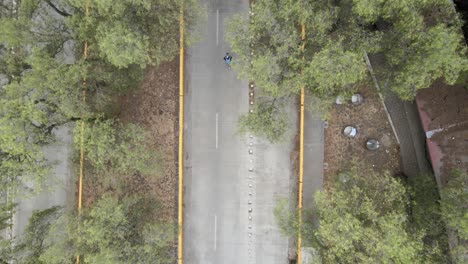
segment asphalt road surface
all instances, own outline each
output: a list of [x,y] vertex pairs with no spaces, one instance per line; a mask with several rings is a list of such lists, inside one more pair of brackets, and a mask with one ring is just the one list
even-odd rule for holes
[[[184,224],[184,264],[248,264],[252,263],[265,264],[288,263],[288,240],[279,233],[273,214],[276,198],[288,196],[290,184],[290,159],[291,143],[272,145],[254,137],[240,136],[236,133],[236,123],[239,116],[248,111],[248,81],[236,79],[236,73],[225,65],[222,58],[230,49],[224,41],[224,23],[226,18],[235,13],[248,14],[248,0],[206,0],[208,14],[206,22],[201,25],[201,41],[187,50],[186,64],[185,119],[185,141]],[[236,62],[235,54],[232,62]]]
[[42,186],[43,191],[36,195],[26,198],[21,198],[17,200],[18,205],[13,216],[13,237],[17,236],[21,236],[25,228],[29,222],[29,219],[34,210],[43,210],[55,206],[63,206],[74,203],[75,197],[75,182],[72,173],[70,158],[70,154],[72,146],[71,127],[60,127],[55,133],[57,138],[56,142],[44,148],[44,155],[49,161],[53,162],[53,166],[51,173]]

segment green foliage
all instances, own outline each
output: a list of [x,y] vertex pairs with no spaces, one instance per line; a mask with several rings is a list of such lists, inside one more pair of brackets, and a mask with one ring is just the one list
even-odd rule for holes
[[424,247],[424,255],[427,256],[427,261],[431,263],[447,263],[448,242],[445,224],[442,218],[441,212],[439,190],[438,192],[437,184],[433,175],[420,175],[418,176],[408,178],[408,182],[411,200],[411,206],[410,223],[414,230],[420,230],[424,232],[425,236],[423,237]]
[[1,92],[1,97],[2,105],[5,105],[1,112],[2,116],[10,121],[15,118],[39,129],[50,129],[50,126],[61,122],[72,117],[82,111],[77,104],[80,95],[79,90],[73,88],[79,85],[83,70],[80,64],[72,65],[60,64],[41,51],[35,50],[26,61],[30,68],[17,78],[12,79],[10,83],[4,86]]
[[273,211],[276,223],[280,230],[283,235],[288,237],[292,237],[296,240],[300,232],[301,233],[302,243],[303,247],[311,247],[318,248],[320,241],[317,241],[314,232],[316,229],[318,222],[315,212],[303,209],[302,210],[302,221],[299,225],[299,210],[291,208],[286,198],[282,198],[277,200],[276,205]]
[[330,98],[336,95],[342,95],[352,93],[357,89],[356,85],[366,77],[366,65],[362,58],[362,54],[351,51],[347,51],[342,48],[343,45],[339,42],[334,43],[330,43],[312,57],[311,62],[306,67],[304,77],[307,83],[313,87],[316,87],[316,93],[322,98]]
[[[143,198],[125,198],[121,200],[105,194],[95,205],[80,218],[72,214],[66,214],[52,224],[54,226],[46,236],[45,241],[49,246],[38,258],[45,263],[56,264],[67,262],[76,254],[84,254],[84,263],[123,263],[172,263],[171,249],[174,238],[174,227],[169,224],[157,222],[148,217],[148,212],[143,208],[138,208]],[[75,224],[74,228],[71,224]]]
[[[303,213],[302,237],[303,241],[317,249],[322,258],[324,263],[449,263],[447,238],[439,204],[439,196],[436,183],[432,176],[420,176],[409,179],[409,187],[405,187],[398,179],[392,177],[387,173],[373,173],[364,175],[355,167],[350,171],[337,175],[334,182],[324,190],[316,193],[315,200],[316,213],[312,214]],[[297,235],[297,215],[288,209],[284,201],[275,208],[274,213],[280,227],[287,235]],[[465,252],[460,246],[457,250]]]
[[155,208],[147,207],[155,201],[148,201],[143,196],[116,198],[107,194],[102,197],[90,208],[84,211],[81,216],[56,207],[34,212],[22,237],[11,244],[1,241],[9,248],[3,248],[0,252],[2,260],[14,261],[18,263],[45,264],[55,264],[70,263],[76,255],[84,255],[83,263],[153,263],[160,264],[173,263],[171,252],[175,235],[175,230],[173,225],[154,220]]
[[[89,17],[85,18],[83,13],[76,13],[69,20],[72,27],[76,29],[76,37],[81,40],[88,39],[92,44],[91,49],[92,55],[106,60],[111,64],[120,68],[126,68],[132,65],[137,65],[143,68],[149,63],[156,65],[164,61],[173,59],[179,50],[178,42],[179,36],[173,32],[178,32],[179,27],[180,1],[159,0],[155,1],[143,0],[136,1],[130,0],[117,1],[99,0],[92,0],[89,4],[91,5]],[[186,12],[186,22],[189,30],[197,20],[201,13],[197,1],[186,1],[185,7],[192,12]],[[69,4],[78,10],[82,9],[83,1],[68,0]]]
[[251,59],[251,54],[252,50],[250,45],[247,44],[250,43],[249,30],[249,22],[248,18],[239,14],[236,14],[226,20],[226,28],[227,34],[225,34],[225,39],[230,45],[232,51],[236,53],[236,62],[232,66],[237,72],[240,78],[250,79],[251,65],[250,67]]
[[[297,94],[301,86],[305,86],[312,94],[321,98],[326,98],[348,92],[355,84],[364,79],[366,68],[360,49],[353,50],[341,43],[346,43],[342,37],[331,33],[334,24],[338,22],[337,14],[339,10],[326,1],[320,1],[313,3],[303,3],[299,1],[279,0],[281,1],[256,1],[251,10],[252,14],[250,21],[238,15],[229,20],[227,24],[228,33],[226,37],[236,55],[236,64],[241,76],[246,76],[251,80],[255,81],[257,87],[270,96],[277,97],[293,94]],[[299,28],[300,22],[304,21],[308,38],[304,44],[305,50],[301,51],[301,40]],[[246,43],[251,44],[249,49]],[[304,56],[305,61],[301,61]]]
[[274,209],[273,212],[277,225],[280,229],[283,235],[287,236],[291,236],[297,238],[299,230],[298,213],[297,209],[292,211],[288,203],[288,200],[283,198],[278,200]]
[[[143,79],[144,72],[139,65],[131,65],[125,69],[121,69],[112,65],[104,63],[101,61],[96,61],[92,61],[86,62],[87,68],[87,76],[86,88],[88,91],[103,94],[107,94],[110,96],[121,94],[135,88],[138,83]],[[92,98],[96,94],[89,94],[88,96]]]
[[41,255],[47,248],[44,241],[50,230],[51,222],[58,218],[60,211],[60,207],[53,207],[40,211],[34,211],[25,230],[21,239],[21,242],[14,246],[14,254],[16,261],[20,263],[31,264],[45,264],[46,262],[41,261],[40,258]]
[[48,56],[45,52],[38,50],[33,50],[32,54],[27,61],[32,70],[25,73],[18,82],[18,90],[24,90],[23,94],[35,103],[40,103],[47,111],[46,115],[49,122],[60,122],[64,119],[68,120],[73,117],[77,117],[80,113],[84,113],[83,105],[81,102],[81,93],[80,88],[82,79],[85,75],[86,67],[83,63],[67,64],[57,62],[53,57]]
[[112,25],[104,25],[98,28],[96,36],[100,50],[104,58],[108,59],[111,64],[116,66],[125,68],[129,65],[134,64],[140,65],[143,69],[149,61],[149,57],[147,53],[149,46],[148,36],[136,34],[131,28],[127,28],[125,24],[116,22]]
[[[36,191],[39,191],[43,179],[48,175],[49,169],[48,163],[44,158],[39,143],[43,135],[33,135],[34,132],[24,128],[25,123],[15,120],[9,122],[3,115],[0,119],[0,149],[2,150],[0,154],[0,178],[1,184],[0,191],[6,193],[8,189],[13,196],[20,192],[19,188],[23,187],[25,182],[33,182],[37,187]],[[33,130],[35,128],[29,127]]]
[[314,235],[321,245],[320,251],[325,263],[382,263],[425,263],[421,253],[423,249],[421,238],[423,234],[409,229],[406,210],[408,205],[407,194],[404,186],[397,180],[386,174],[375,174],[361,175],[356,169],[337,176],[337,181],[329,188],[316,194],[315,199],[316,206],[320,220],[320,224]]
[[[69,263],[75,260],[75,256],[80,255],[80,243],[82,238],[81,231],[82,233],[81,226],[82,218],[77,215],[75,211],[69,211],[62,209],[55,219],[50,219],[48,223],[49,227],[47,233],[42,237],[43,249],[38,257],[38,263],[56,264]],[[25,242],[23,250],[32,246]],[[21,254],[21,250],[19,252],[15,254]]]
[[53,129],[75,118],[82,110],[79,98],[79,85],[82,74],[82,65],[78,64],[72,65],[61,64],[57,62],[43,51],[33,50],[32,54],[27,58],[26,62],[30,69],[23,72],[20,76],[13,78],[8,85],[4,85],[0,92],[0,148],[2,152],[0,156],[1,161],[0,165],[2,188],[12,187],[11,194],[19,192],[18,187],[24,186],[26,181],[34,181],[35,191],[39,191],[42,181],[48,174],[49,163],[44,159],[42,151],[43,146],[54,141]]
[[[152,173],[158,161],[154,151],[149,151],[147,133],[133,125],[123,125],[113,120],[117,113],[119,96],[124,92],[136,87],[142,78],[146,64],[155,64],[172,59],[178,53],[180,1],[156,0],[125,0],[121,1],[99,0],[89,0],[89,14],[85,17],[83,0],[48,1],[34,0],[4,1],[0,5],[0,73],[2,84],[0,92],[0,193],[10,189],[10,196],[39,192],[46,177],[50,177],[51,162],[43,157],[43,147],[55,141],[54,130],[62,125],[76,121],[91,122],[86,139],[91,140],[86,151],[94,170],[108,174],[135,173]],[[184,2],[186,29],[192,30],[202,11],[196,0],[188,0]],[[80,59],[83,55],[82,44],[85,40],[89,43],[87,59]],[[70,59],[70,53],[75,53],[75,57]],[[82,100],[85,91],[87,100]],[[32,190],[25,185],[34,185]],[[105,122],[106,117],[113,119]]]
[[297,7],[295,4],[285,0],[286,1],[256,1],[252,8],[251,12],[255,14],[250,21],[239,15],[233,18],[227,22],[227,30],[226,39],[230,43],[232,50],[236,55],[236,69],[239,69],[242,76],[247,76],[250,80],[254,80],[257,86],[270,96],[276,97],[299,91],[300,87],[288,85],[298,81],[299,74],[298,59],[301,54],[299,49],[300,37],[293,19]]
[[140,201],[133,199],[124,199],[120,204],[116,198],[107,197],[103,197],[93,208],[83,222],[82,230],[83,240],[83,249],[86,253],[85,262],[88,263],[171,263],[168,254],[169,250],[165,252],[161,249],[168,249],[170,241],[173,241],[174,230],[170,226],[164,225],[147,223],[141,226],[135,225],[135,223],[129,222],[130,218],[135,218],[131,214],[136,213],[130,209]]
[[256,135],[263,137],[272,142],[278,142],[284,139],[284,134],[288,127],[289,123],[288,118],[286,114],[280,110],[280,106],[276,105],[278,103],[274,101],[270,102],[258,101],[255,106],[252,113],[247,113],[243,115],[239,118],[238,129],[241,134],[245,134],[249,132],[253,133]]
[[0,230],[4,230],[12,227],[12,225],[10,221],[15,211],[15,207],[18,205],[15,203],[7,202],[4,202],[0,203]]
[[[256,82],[258,87],[274,97],[297,93],[301,86],[305,86],[313,95],[324,98],[342,95],[364,80],[366,68],[362,56],[364,50],[371,54],[382,53],[387,60],[381,64],[380,78],[404,99],[412,99],[416,90],[428,87],[435,79],[444,78],[450,85],[456,81],[461,72],[466,71],[468,63],[466,46],[462,43],[463,37],[460,33],[461,23],[449,1],[425,0],[410,1],[406,0],[386,1],[353,0],[339,1],[329,1],[323,0],[310,2],[283,0],[274,1],[260,0],[252,4],[250,20],[238,14],[228,21],[226,38],[236,56],[237,69],[240,75]],[[306,42],[300,42],[300,27],[303,23],[306,30]],[[304,51],[300,50],[304,43]]]
[[[95,111],[106,111],[110,108],[108,103],[102,103],[111,101],[111,97],[123,90],[128,88],[130,81],[135,81],[141,78],[141,69],[136,71],[134,66],[127,69],[127,73],[112,66],[107,66],[97,62],[87,63],[79,61],[74,64],[68,64],[60,63],[43,50],[33,49],[31,54],[27,55],[24,63],[29,69],[20,69],[21,74],[11,79],[8,84],[4,85],[0,93],[0,149],[2,149],[0,167],[2,188],[12,187],[12,194],[18,193],[25,182],[34,181],[35,191],[40,191],[41,182],[48,176],[50,164],[43,156],[42,148],[55,140],[53,132],[60,125],[79,120],[83,117],[87,120],[92,120],[100,114]],[[127,142],[131,145],[121,145],[117,148],[122,152],[114,152],[109,149],[105,150],[111,153],[110,158],[115,164],[120,164],[116,170],[120,172],[132,168],[136,168],[142,172],[151,167],[143,164],[150,161],[148,156],[154,154],[150,152],[126,156],[125,155],[138,152],[129,150],[134,147],[146,146],[143,142],[143,133],[133,126],[129,126],[119,135],[117,143]],[[82,104],[82,89],[88,90],[88,104]],[[86,87],[82,85],[82,80],[87,77]],[[135,137],[132,142],[131,136]]]
[[450,176],[448,183],[442,188],[441,193],[442,201],[441,199],[442,212],[442,216],[446,222],[449,229],[454,231],[460,239],[468,240],[468,207],[466,201],[468,201],[468,173],[461,171],[454,171]]
[[[0,165],[2,188],[13,187],[12,193],[16,192],[28,181],[34,181],[35,191],[39,191],[42,182],[48,175],[49,163],[43,157],[42,148],[55,140],[53,130],[59,126],[82,118],[91,120],[100,115],[99,110],[107,114],[113,97],[130,86],[134,82],[141,78],[142,73],[141,69],[137,70],[132,66],[124,71],[95,61],[88,63],[81,61],[71,64],[60,63],[43,50],[34,48],[17,68],[18,76],[14,76],[0,91],[0,130],[3,134],[0,138],[1,160]],[[131,164],[143,170],[142,163],[146,161],[139,160],[142,156],[129,156],[127,161],[124,156],[120,156],[119,164],[126,163],[119,170]],[[136,137],[135,142],[142,144],[135,128],[131,127],[124,131],[125,136],[130,138],[130,132],[135,132]],[[82,89],[87,89],[87,104],[82,103]],[[86,87],[81,83],[86,76]],[[120,146],[122,150],[131,146]],[[23,65],[28,65],[26,70]]]
[[5,50],[4,54],[0,58],[0,71],[4,76],[5,78],[9,79],[14,78],[21,75],[21,73],[26,69],[30,67],[27,64],[26,59],[28,55],[24,49],[17,48],[13,49],[13,48],[8,51]]
[[432,82],[439,78],[444,78],[450,84],[454,84],[461,72],[466,71],[468,66],[467,51],[460,29],[462,24],[449,1],[425,0],[409,1],[405,0],[391,1],[380,1],[354,0],[352,9],[357,21],[362,21],[363,26],[370,26],[377,25],[377,31],[381,32],[380,51],[385,55],[387,62],[381,70],[383,81],[403,99],[412,99],[418,89],[426,88],[430,86]]
[[467,246],[462,243],[464,242],[461,242],[461,243],[452,247],[450,252],[452,259],[452,263],[461,264],[465,264],[466,262],[466,257],[468,254],[468,250]]
[[11,240],[8,240],[0,238],[0,263],[2,264],[6,264],[11,263],[11,262],[13,259],[11,248]]
[[460,73],[468,69],[468,60],[464,54],[466,55],[466,48],[461,47],[463,36],[458,32],[451,29],[444,25],[437,25],[427,30],[424,35],[420,36],[409,45],[408,50],[400,54],[389,54],[388,57],[390,63],[396,70],[389,73],[386,78],[388,78],[390,87],[403,99],[412,99],[414,95],[415,90],[428,87],[438,78],[444,77],[447,83],[454,84],[457,80]]
[[50,1],[24,0],[17,2],[5,9],[9,11],[0,13],[0,42],[8,48],[26,48],[28,45],[33,46],[39,46],[50,53],[50,55],[56,55],[62,51],[64,43],[70,39],[70,30],[66,25],[59,8],[56,10],[50,6],[57,7]]
[[28,21],[21,21],[17,19],[5,17],[1,17],[0,20],[0,42],[7,47],[17,47],[31,42],[32,37],[29,33],[29,28],[28,30],[29,25]]
[[103,197],[91,210],[87,218],[83,221],[82,230],[83,241],[87,255],[87,262],[92,263],[112,263],[123,256],[126,245],[126,243],[115,243],[113,246],[113,242],[119,241],[123,242],[126,234],[129,227],[129,223],[127,219],[125,209],[123,204],[119,204],[115,198],[107,197]]
[[462,72],[459,77],[456,83],[458,85],[464,85],[462,86],[466,89],[468,89],[468,70],[467,70],[463,72]]
[[[85,156],[94,169],[98,172],[112,171],[118,173],[128,173],[139,172],[145,174],[155,173],[157,163],[157,155],[148,144],[149,140],[149,135],[147,131],[133,124],[129,124],[125,125],[115,120],[104,120],[97,119],[93,123],[89,123],[85,126],[84,141],[85,143],[84,148]],[[78,146],[80,133],[75,133],[75,141]]]
[[[363,58],[363,50],[372,55],[382,54],[385,59],[379,66],[378,75],[379,79],[404,99],[412,99],[418,89],[428,88],[435,79],[444,78],[450,84],[454,84],[461,74],[467,70],[468,66],[467,50],[463,43],[459,28],[461,23],[449,1],[425,0],[411,1],[407,0],[385,1],[354,0],[332,1],[259,0],[251,5],[250,16],[236,15],[228,19],[226,39],[236,56],[234,67],[240,77],[254,81],[258,90],[268,97],[283,98],[298,94],[302,86],[312,95],[326,103],[318,104],[325,116],[329,108],[326,104],[337,96],[346,96],[355,91],[366,78],[367,68]],[[305,26],[306,40],[301,40],[301,25]]]
[[[139,212],[131,210],[141,201],[138,199],[125,199],[120,202],[117,199],[105,196],[97,203],[83,222],[83,238],[84,248],[86,254],[85,263],[171,263],[171,259],[169,253],[170,242],[174,240],[174,230],[172,226],[148,221],[138,225],[128,220],[137,218],[134,214]],[[139,216],[143,217],[141,210]]]

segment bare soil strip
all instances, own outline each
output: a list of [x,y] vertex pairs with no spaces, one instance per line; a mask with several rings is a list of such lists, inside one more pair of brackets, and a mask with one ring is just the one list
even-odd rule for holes
[[145,181],[140,183],[146,185],[155,196],[161,203],[161,210],[159,214],[162,220],[166,220],[176,223],[177,215],[177,151],[178,129],[178,83],[179,65],[177,60],[164,63],[157,67],[149,66],[146,71],[144,79],[140,84],[137,90],[122,98],[121,105],[120,119],[124,122],[133,123],[140,125],[149,130],[151,137],[151,142],[147,143],[160,153],[161,163],[161,170],[146,178]]
[[[340,105],[334,105],[332,109],[328,123],[328,128],[325,129],[325,160],[326,165],[324,170],[325,182],[329,182],[333,176],[341,171],[349,169],[354,164],[362,167],[363,170],[388,171],[393,175],[399,174],[401,170],[399,148],[395,137],[377,93],[369,84],[361,87],[358,92],[364,97],[363,103],[359,105],[354,105],[350,103],[350,98],[346,98],[347,103]],[[380,147],[377,151],[366,150],[366,140],[370,138],[377,139],[380,143]],[[354,126],[357,130],[357,135],[353,138],[349,138],[343,135],[343,129],[349,125]]]

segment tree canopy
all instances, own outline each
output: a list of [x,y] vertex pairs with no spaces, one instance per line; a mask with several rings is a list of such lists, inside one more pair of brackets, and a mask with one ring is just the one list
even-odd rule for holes
[[[119,165],[118,171],[137,169],[141,172],[151,153],[142,151],[144,130],[132,125],[124,126],[115,120],[105,121],[114,118],[116,97],[137,86],[143,75],[146,64],[155,64],[172,59],[178,52],[178,29],[180,1],[160,0],[119,1],[89,0],[89,14],[85,17],[83,1],[73,0],[24,0],[20,1],[3,1],[0,6],[0,75],[2,86],[0,93],[0,167],[2,188],[13,187],[11,195],[27,182],[33,181],[36,188],[49,173],[50,164],[43,156],[42,147],[54,141],[54,129],[68,123],[78,121],[91,122],[93,131],[100,132],[101,138],[87,138],[101,142],[104,148],[96,151],[89,149],[89,155],[104,151],[111,154],[108,160],[97,160],[94,165],[111,161],[114,166]],[[189,32],[202,12],[196,1],[185,1],[186,25]],[[86,40],[89,44],[87,59],[82,57],[82,43]],[[117,143],[104,142],[104,138],[115,138]],[[119,155],[109,149],[118,146],[120,150]],[[107,130],[103,124],[110,124]],[[87,93],[83,102],[83,92]]]
[[[148,143],[149,141],[149,136],[146,130],[133,124],[123,124],[116,120],[111,119],[103,120],[98,119],[92,122],[89,122],[84,131],[84,151],[86,158],[96,173],[100,173],[108,171],[115,173],[132,173],[137,172],[145,174],[155,170],[157,166],[158,162],[157,158],[158,156]],[[75,141],[78,145],[80,133],[75,133]]]
[[408,214],[410,223],[413,229],[422,231],[424,235],[422,239],[424,243],[423,254],[427,257],[425,262],[434,263],[448,263],[450,259],[448,255],[449,251],[448,237],[446,225],[444,222],[440,204],[441,201],[436,181],[434,175],[420,175],[407,178],[410,207],[410,210]]
[[[357,87],[367,79],[367,67],[363,56],[364,52],[379,58],[373,63],[382,86],[395,92],[403,99],[413,99],[417,90],[429,87],[436,79],[443,78],[449,85],[456,82],[460,74],[468,70],[467,49],[460,30],[461,21],[455,12],[450,1],[428,0],[404,0],[390,1],[348,0],[340,1],[258,0],[251,5],[250,16],[235,15],[228,21],[226,38],[236,56],[236,65],[232,66],[238,71],[239,75],[255,82],[257,88],[268,96],[276,98],[297,95],[301,87],[305,87],[309,93],[325,101],[340,95],[345,96],[356,91]],[[301,25],[305,28],[305,41],[301,40]],[[261,134],[269,133],[264,130]]]
[[333,177],[333,181],[322,191],[318,191],[314,198],[314,210],[310,211],[306,210],[302,213],[303,222],[299,229],[297,212],[288,208],[284,202],[280,201],[276,207],[274,212],[278,225],[285,234],[296,237],[300,230],[304,247],[312,247],[317,251],[324,263],[444,263],[449,262],[447,237],[439,205],[439,197],[433,176],[422,176],[412,180],[409,185],[404,182],[385,173],[376,173],[363,175],[356,167],[351,170],[343,172]]
[[[103,0],[89,0],[90,11],[88,17],[84,17],[83,2],[76,0],[65,0],[66,4],[72,7],[74,11],[70,19],[77,40],[89,40],[90,46],[90,51],[96,53],[95,55],[105,60],[118,68],[126,68],[132,65],[137,65],[143,68],[148,64],[156,64],[172,59],[179,50],[179,37],[176,33],[179,27],[180,1],[155,0],[140,0],[136,1],[130,0],[115,1]],[[187,28],[187,35],[193,34],[191,30],[201,14],[201,9],[195,0],[184,1],[184,18]]]
[[[250,19],[241,15],[234,16],[228,24],[226,38],[239,58],[237,68],[241,74],[256,82],[258,86],[272,96],[279,96],[297,92],[302,84],[317,97],[334,96],[347,91],[366,77],[366,67],[363,57],[363,52],[383,54],[387,60],[384,64],[382,76],[392,89],[405,99],[415,90],[428,87],[435,79],[443,77],[450,83],[455,82],[460,72],[467,69],[466,48],[463,44],[463,37],[460,31],[461,22],[448,1],[426,0],[410,1],[406,0],[386,1],[351,0],[335,2],[325,0],[312,2],[283,0],[269,1],[259,0],[252,5]],[[303,22],[306,30],[305,42],[301,42],[300,29]],[[300,50],[304,43],[304,52]]]
[[[53,142],[55,129],[65,124],[86,122],[84,133],[85,170],[91,170],[90,178],[97,179],[96,185],[105,185],[104,181],[111,179],[111,183],[98,191],[107,192],[79,215],[65,209],[56,207],[34,212],[24,233],[12,240],[0,240],[0,263],[69,263],[78,255],[84,256],[81,263],[173,263],[174,225],[159,220],[159,202],[145,193],[148,186],[140,185],[138,196],[131,180],[141,179],[143,174],[153,174],[160,163],[145,129],[118,119],[116,102],[123,93],[136,88],[144,73],[147,64],[156,65],[174,58],[179,51],[179,37],[180,1],[154,0],[125,0],[121,1],[89,0],[89,14],[85,15],[83,0],[24,0],[20,1],[1,1],[0,7],[0,193],[12,196],[20,192],[33,180],[35,192],[46,177],[50,177],[51,163],[43,156],[44,146]],[[201,9],[195,0],[185,0],[184,5],[185,20],[188,38],[187,45],[191,41],[194,22],[200,17]],[[0,214],[2,228],[8,227],[12,208],[2,206]],[[87,56],[83,56],[82,43],[89,43]],[[125,191],[118,189],[125,185]]]
[[242,115],[239,120],[239,131],[241,134],[245,134],[249,132],[252,132],[263,137],[272,142],[276,142],[280,141],[284,138],[285,132],[288,126],[288,118],[286,114],[281,111],[282,103],[274,100],[272,101],[258,101],[256,105],[253,109],[253,112]]
[[142,196],[138,196],[117,198],[106,193],[90,208],[84,211],[83,215],[79,216],[62,208],[56,207],[34,212],[24,233],[15,243],[9,245],[10,251],[2,251],[5,261],[16,261],[20,263],[49,264],[69,263],[76,255],[84,255],[83,263],[154,263],[161,264],[172,263],[172,258],[170,254],[175,232],[173,225],[163,222],[155,221],[153,217],[154,210],[147,206],[155,201],[147,201]]
[[448,84],[454,84],[460,74],[468,69],[467,50],[461,32],[462,22],[455,12],[453,5],[450,1],[424,0],[412,1],[401,0],[397,1],[375,1],[353,0],[353,13],[357,16],[357,20],[365,27],[374,27],[373,31],[378,31],[381,37],[378,51],[385,56],[384,67],[380,67],[380,75],[387,84],[389,88],[396,92],[402,99],[413,99],[416,91],[428,87],[438,78],[444,78]]
[[340,175],[331,188],[316,194],[315,198],[320,224],[314,235],[320,243],[322,255],[326,263],[374,263],[384,261],[399,263],[424,263],[421,253],[423,246],[420,233],[414,232],[408,228],[407,205],[407,194],[404,186],[395,179],[387,174],[381,175],[376,174],[362,175],[354,171]]
[[[450,176],[448,183],[442,188],[441,195],[441,201],[442,217],[446,222],[449,229],[456,234],[457,237],[461,240],[468,240],[468,208],[466,202],[468,199],[468,173],[461,171],[454,171]],[[465,251],[466,253],[468,250],[465,246]]]

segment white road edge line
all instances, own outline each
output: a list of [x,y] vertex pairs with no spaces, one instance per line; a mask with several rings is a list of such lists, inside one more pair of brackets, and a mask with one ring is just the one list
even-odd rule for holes
[[218,47],[219,43],[219,9],[217,9],[216,14],[216,44]]
[[216,126],[215,130],[216,128],[215,141],[216,149],[218,149],[218,122],[219,116],[218,118],[218,113],[216,113]]
[[217,249],[217,215],[214,215],[214,251],[218,250]]

